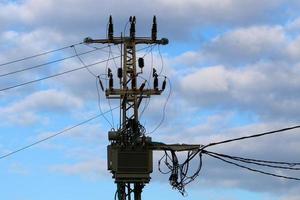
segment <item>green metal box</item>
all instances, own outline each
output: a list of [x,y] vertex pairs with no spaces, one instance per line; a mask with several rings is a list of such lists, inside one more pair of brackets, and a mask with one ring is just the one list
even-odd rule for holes
[[153,162],[152,150],[144,146],[138,146],[122,147],[117,144],[112,144],[107,146],[108,160],[107,158],[108,164],[108,168],[112,173],[114,179],[115,177],[115,182],[122,182],[143,183],[148,183],[150,180],[150,174],[153,170],[152,162]]

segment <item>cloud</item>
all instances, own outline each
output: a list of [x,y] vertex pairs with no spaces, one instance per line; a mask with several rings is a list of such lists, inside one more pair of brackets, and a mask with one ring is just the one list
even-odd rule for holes
[[2,118],[4,117],[12,122],[22,125],[26,125],[34,123],[41,120],[37,113],[44,112],[55,112],[59,113],[66,112],[71,112],[73,109],[82,107],[83,104],[81,100],[66,93],[59,91],[49,89],[51,90],[46,90],[33,93],[25,98],[10,104],[11,105],[4,106],[0,109]]
[[[151,16],[154,14],[158,15],[160,23],[159,29],[163,33],[173,32],[172,38],[181,37],[185,34],[193,31],[195,26],[200,26],[215,25],[224,26],[251,25],[269,22],[273,24],[275,20],[288,17],[282,14],[285,10],[282,10],[282,6],[286,1],[280,0],[249,1],[227,0],[221,2],[216,0],[210,0],[200,1],[190,0],[185,2],[164,0],[165,1],[101,1],[89,0],[84,2],[76,0],[71,3],[67,0],[60,1],[59,3],[53,0],[46,1],[38,0],[29,0],[17,3],[5,3],[0,6],[5,12],[10,13],[9,15],[0,15],[1,21],[5,21],[9,24],[17,24],[26,28],[39,26],[44,27],[51,27],[61,31],[76,34],[83,36],[83,30],[91,30],[92,33],[100,32],[104,33],[107,17],[111,14],[114,16],[117,27],[124,23],[130,15],[138,15],[139,31],[147,28],[141,24],[147,25],[148,34],[150,32]],[[293,4],[289,4],[288,8],[295,9],[298,7]],[[133,7],[131,5],[143,5],[144,9],[140,9],[139,6]],[[105,7],[106,9],[99,13],[99,7]],[[123,31],[123,28],[117,28],[116,33]],[[5,16],[13,16],[12,20]],[[99,25],[103,27],[101,31]],[[146,31],[141,31],[143,35]],[[129,10],[125,8],[132,8]]]
[[231,31],[214,39],[211,43],[207,44],[204,48],[204,54],[209,56],[211,60],[218,61],[223,63],[238,64],[250,63],[257,62],[261,60],[274,60],[282,58],[285,53],[284,47],[289,43],[284,31],[282,27],[278,26],[271,27],[265,26],[256,26],[248,28],[242,28]]
[[[158,131],[153,135],[153,139],[169,142],[204,143],[242,135],[289,125],[299,120],[299,47],[300,42],[299,31],[299,17],[285,24],[278,23],[294,18],[292,12],[298,12],[299,4],[295,1],[272,0],[254,1],[226,0],[222,1],[210,0],[198,1],[194,0],[184,1],[94,1],[63,0],[59,1],[26,0],[13,3],[9,1],[0,4],[0,38],[1,62],[38,53],[47,49],[53,49],[82,40],[86,36],[100,37],[105,35],[106,25],[109,14],[113,14],[116,34],[122,32],[129,15],[137,15],[137,28],[139,35],[149,35],[152,15],[158,15],[159,34],[171,37],[171,41],[197,44],[194,39],[202,36],[201,32],[213,27],[226,32],[208,33],[208,39],[198,52],[190,50],[177,57],[168,56],[165,70],[172,79],[173,93],[167,108],[166,119]],[[77,72],[38,84],[20,88],[17,94],[13,92],[2,93],[1,118],[8,120],[14,124],[31,124],[47,120],[43,114],[55,113],[59,114],[79,111],[90,106],[94,109],[97,102],[96,81],[85,69]],[[253,174],[207,159],[200,180],[200,186],[209,187],[213,186],[244,189],[257,192],[281,193],[291,193],[285,198],[298,198],[291,195],[300,190],[296,184]],[[299,137],[290,135],[279,139],[274,138],[217,148],[218,151],[244,155],[255,158],[268,158],[276,160],[297,160],[299,153]],[[104,160],[87,156],[81,149],[65,150],[65,155],[70,163],[51,166],[50,171],[57,173],[94,177],[100,174],[107,176]],[[65,63],[1,80],[1,85],[25,81],[81,66],[77,59],[73,59]],[[165,101],[164,97],[152,97],[146,116],[146,128],[152,129],[161,118],[162,108]],[[78,141],[89,143],[99,136],[101,128],[95,125],[90,127],[85,126],[76,130],[72,145]],[[23,63],[22,66],[29,66],[73,53],[72,48],[62,53]],[[92,63],[97,59],[106,59],[107,53],[101,52],[82,57],[87,64]],[[90,68],[97,74],[105,72],[105,64]],[[19,63],[10,67],[1,69],[1,73],[20,67]],[[154,67],[160,65],[156,54],[154,60]],[[27,93],[41,88],[44,90],[30,95]],[[103,111],[110,107],[105,102]],[[108,66],[114,69],[114,63],[110,62]],[[100,7],[107,8],[99,12]],[[244,123],[242,117],[247,118]],[[144,63],[150,63],[149,59]]]
[[49,167],[49,170],[56,173],[62,173],[68,175],[77,175],[90,179],[96,179],[102,176],[104,176],[108,177],[108,173],[106,167],[106,163],[104,160],[94,159],[92,160],[91,160],[80,162],[73,164],[66,164],[54,165]]
[[297,78],[299,75],[299,65],[289,66],[285,64],[276,63],[277,65],[271,63],[266,64],[260,64],[252,65],[242,68],[232,68],[221,66],[215,66],[203,68],[198,70],[193,74],[184,77],[181,81],[181,91],[185,98],[194,105],[199,107],[199,109],[208,108],[232,109],[234,110],[254,112],[263,119],[270,119],[274,120],[279,119],[285,119],[288,121],[291,119],[297,120],[299,115],[299,101],[297,93],[299,90],[299,83]]

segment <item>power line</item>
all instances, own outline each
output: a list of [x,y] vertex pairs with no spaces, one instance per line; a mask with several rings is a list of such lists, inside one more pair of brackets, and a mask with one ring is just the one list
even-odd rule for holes
[[[98,100],[97,98],[98,101],[97,102],[100,113],[103,113],[101,106],[101,98],[100,94],[99,87],[98,85],[101,80],[100,75],[98,78],[97,76],[96,82],[97,96]],[[107,118],[106,116],[103,116],[104,118],[110,126],[111,128],[112,129],[113,129],[113,125],[111,123]]]
[[252,138],[260,137],[273,134],[287,131],[295,129],[299,129],[300,127],[300,125],[296,125],[298,126],[294,126],[281,129],[267,132],[265,132],[257,134],[246,136],[241,137],[237,138],[230,139],[218,142],[211,143],[207,145],[206,145],[201,149],[204,149],[208,147],[222,144],[238,141]]
[[[261,133],[247,136],[236,138],[225,140],[218,142],[211,143],[207,145],[202,146],[197,152],[198,153],[206,152],[206,150],[205,149],[209,147],[214,146],[231,142],[238,141],[242,140],[247,139],[264,136],[273,134],[282,132],[291,130],[300,128],[300,125],[296,125],[298,126],[294,126],[285,128],[272,131],[266,132]],[[184,162],[184,164],[191,161],[197,154],[195,154],[191,156]],[[279,163],[284,163],[282,162],[276,162]],[[275,163],[274,161],[273,165]]]
[[262,174],[271,176],[279,178],[282,178],[291,180],[295,180],[300,181],[300,178],[293,177],[289,176],[285,176],[272,173],[263,171],[261,170],[251,168],[240,164],[236,163],[233,162],[220,157],[215,155],[209,154],[211,153],[205,153],[208,155],[212,157],[220,160],[229,164],[231,164],[238,167],[249,170],[250,171]]
[[[86,65],[81,58],[81,57],[79,56],[83,54],[78,54],[78,53],[75,46],[73,46],[73,47],[75,54],[75,55],[83,66],[85,66],[87,70],[93,77],[97,78],[97,75],[92,72]],[[96,48],[95,50],[97,50]]]
[[69,73],[83,69],[86,69],[84,68],[92,66],[103,63],[104,62],[106,62],[106,60],[102,61],[100,61],[92,64],[77,68],[70,70],[69,70],[59,73],[52,75],[37,79],[30,81],[15,85],[0,89],[0,93],[2,91],[4,91],[15,88],[29,84],[37,82],[48,79],[59,76]]
[[[87,67],[85,63],[81,58],[77,52],[76,47],[75,49],[75,45],[73,48],[76,55],[78,59],[83,66],[85,66],[85,67],[90,74],[95,78],[96,82],[97,95],[98,99],[98,105],[100,113],[102,114],[103,112],[101,108],[100,99],[100,97],[98,85],[98,81],[101,82],[100,74],[99,76],[98,76]],[[103,117],[110,125],[112,129],[113,127],[109,121],[105,116],[104,114]],[[110,53],[112,51],[109,51],[109,55]],[[110,105],[110,109],[111,111],[111,107]],[[109,46],[110,48],[109,44],[107,47]],[[97,49],[99,48],[94,48]]]
[[[80,55],[83,55],[91,53],[95,51],[103,49],[107,47],[107,46],[100,48],[91,50],[81,53],[77,54],[77,53],[76,51],[76,55],[69,56],[64,58],[59,59],[45,63],[37,65],[31,67],[25,68],[18,70],[2,74],[0,74],[0,77],[2,77],[18,73],[33,69],[48,65],[59,62],[70,59],[76,57]],[[73,46],[74,48],[76,47],[74,46]]]
[[[213,155],[221,157],[226,158],[240,162],[246,163],[248,164],[252,164],[265,167],[281,169],[290,170],[300,170],[300,168],[298,167],[294,167],[292,166],[300,165],[300,163],[294,163],[282,162],[272,161],[262,160],[252,159],[240,157],[223,154],[209,151],[203,150],[202,152],[204,153],[208,153]],[[288,167],[283,165],[287,165],[290,167]],[[277,165],[274,165],[275,164]]]
[[[19,87],[29,84],[37,82],[48,79],[59,76],[76,71],[99,64],[106,62],[109,60],[110,60],[121,57],[121,55],[108,59],[104,60],[91,64],[87,65],[77,68],[70,70],[69,70],[59,73],[52,75],[37,79],[22,83],[11,86],[4,88],[0,89],[0,92],[8,90]],[[149,48],[150,47],[145,47],[138,50],[139,51]]]
[[163,114],[161,119],[159,123],[152,131],[147,134],[148,135],[152,134],[153,133],[160,128],[160,127],[163,123],[165,119],[166,112],[166,108],[169,101],[170,97],[172,93],[172,86],[171,82],[169,78],[165,76],[165,77],[168,81],[169,85],[169,93],[165,102],[163,109]]
[[[50,136],[44,138],[33,143],[20,148],[4,155],[0,156],[0,160],[13,155],[19,152],[27,149],[31,147],[46,141],[64,133],[73,129],[89,122],[95,119],[105,115],[105,114],[110,112],[110,110],[107,111],[102,113],[88,119],[75,125],[65,129],[57,133]],[[119,108],[119,106],[116,107],[111,110],[113,110]]]
[[22,61],[30,59],[41,56],[52,53],[63,50],[69,48],[73,46],[75,46],[83,44],[83,42],[79,42],[81,43],[78,43],[70,45],[63,47],[53,50],[48,51],[34,55],[26,57],[19,59],[18,59],[4,63],[0,64],[0,67],[3,66],[11,64]]

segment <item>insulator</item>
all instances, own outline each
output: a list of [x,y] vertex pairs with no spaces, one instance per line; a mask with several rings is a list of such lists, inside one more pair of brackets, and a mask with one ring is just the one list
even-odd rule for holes
[[140,91],[144,91],[143,90],[146,84],[146,81],[142,83],[139,89]]
[[112,76],[112,72],[110,68],[108,68],[108,73],[107,75],[108,77]]
[[155,88],[157,91],[158,87],[158,77],[156,75],[154,78],[154,83],[153,81],[154,86],[154,90]]
[[122,77],[122,68],[118,68],[118,72],[117,70],[118,74],[118,78],[121,79]]
[[113,31],[114,33],[113,26],[112,17],[110,14],[109,21],[108,36],[109,39],[112,40],[113,40]]
[[104,88],[101,80],[99,76],[98,77],[99,83],[102,91],[104,91]]
[[136,32],[135,27],[135,16],[134,16],[131,22],[130,32],[130,36],[132,39],[135,38],[135,30]]
[[157,70],[154,68],[153,67],[153,72],[152,76],[155,77],[157,76]]
[[152,39],[154,42],[157,38],[157,29],[156,16],[153,17],[152,33]]
[[109,79],[109,89],[113,89],[113,76],[112,73]]
[[140,68],[143,68],[144,66],[144,58],[140,57],[138,60],[138,64]]
[[162,90],[164,91],[166,87],[166,78],[165,78],[162,85]]

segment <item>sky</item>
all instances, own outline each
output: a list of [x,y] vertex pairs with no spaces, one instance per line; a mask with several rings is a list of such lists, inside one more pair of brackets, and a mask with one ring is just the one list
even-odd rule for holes
[[[115,36],[128,31],[126,24],[130,16],[137,16],[137,36],[150,36],[153,15],[157,16],[159,38],[169,38],[169,45],[147,48],[138,52],[138,56],[144,56],[145,60],[144,78],[149,80],[149,73],[153,66],[170,79],[162,96],[153,96],[149,102],[143,102],[141,109],[145,109],[140,121],[151,135],[153,140],[168,143],[183,143],[204,144],[299,124],[300,118],[300,18],[299,14],[300,2],[296,0],[169,0],[134,0],[130,1],[102,0],[0,0],[0,64],[14,60],[67,46],[63,50],[21,62],[0,66],[0,89],[81,67],[83,63],[76,57],[34,69],[10,75],[3,74],[74,55],[75,50],[80,53],[103,47],[103,45],[70,45],[82,42],[85,37],[106,38],[106,28],[109,15],[113,16]],[[117,128],[119,121],[118,110],[106,114],[104,118],[99,118],[76,128],[71,131],[9,157],[0,160],[0,200],[48,200],[113,199],[116,187],[106,167],[107,132],[112,128]],[[93,74],[85,69],[0,92],[0,156],[79,123],[118,105],[117,101],[107,101],[102,91],[97,91],[98,82],[92,74],[100,75],[106,73],[106,67],[110,67],[115,75],[120,59],[110,61],[91,66],[89,69]],[[151,183],[146,186],[143,193],[143,199],[236,200],[300,200],[300,181],[285,180],[249,172],[210,158],[204,155],[203,168],[198,178],[186,188],[188,197],[183,197],[168,184],[168,176],[159,173],[157,165],[161,153],[155,153]],[[213,147],[209,150],[236,155],[260,159],[294,162],[300,162],[300,131],[291,131],[286,133]],[[118,55],[119,47],[113,46],[79,56],[85,64],[91,64]],[[272,170],[278,174],[300,177],[300,173],[278,170]],[[163,124],[158,126],[164,115]]]

